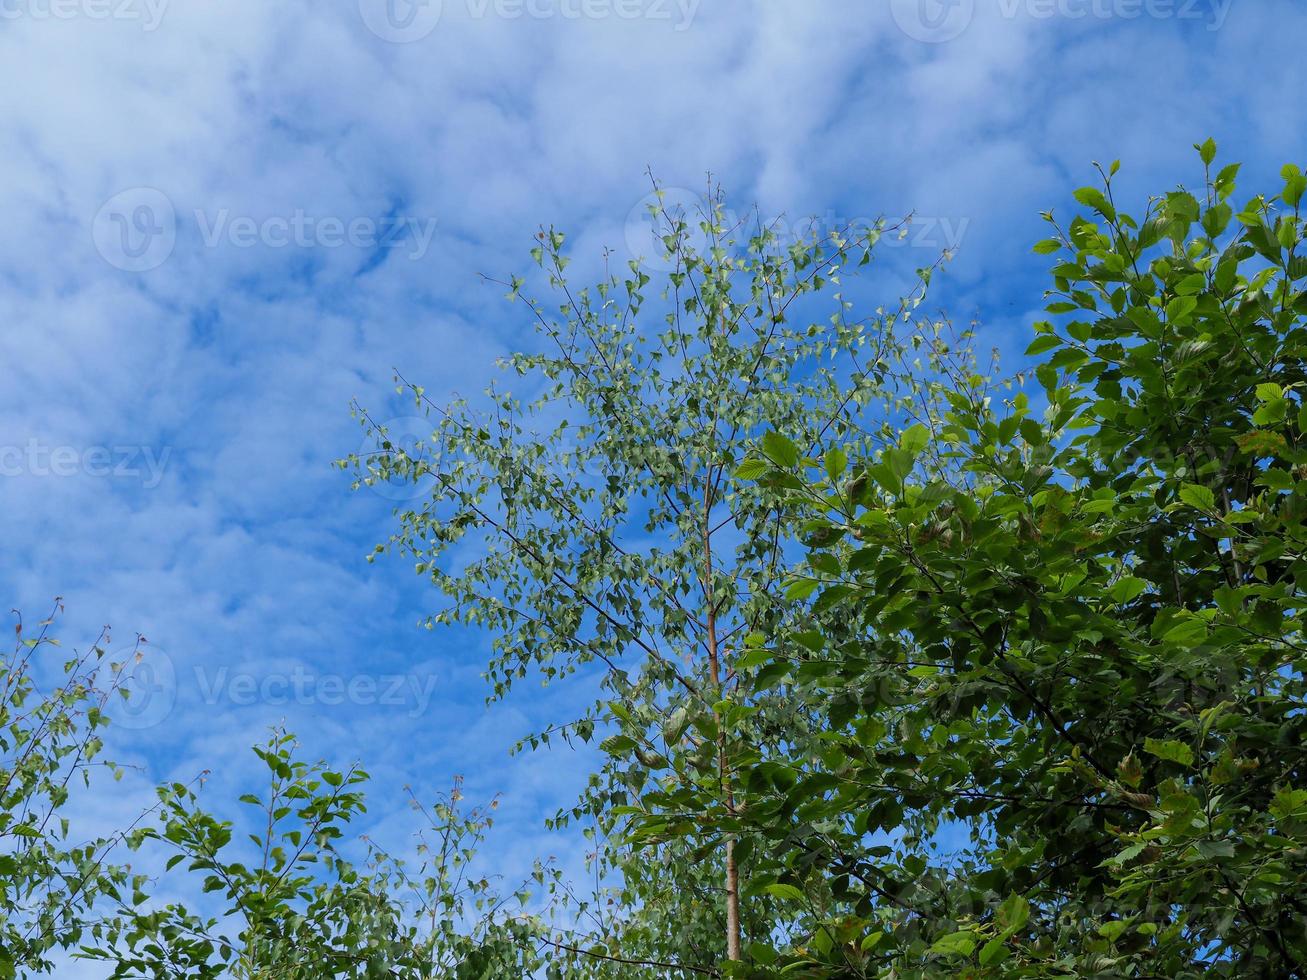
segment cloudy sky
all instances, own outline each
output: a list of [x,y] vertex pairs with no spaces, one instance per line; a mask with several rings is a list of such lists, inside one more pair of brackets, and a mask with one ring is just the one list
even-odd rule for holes
[[1132,204],[1200,176],[1192,144],[1215,135],[1225,158],[1245,160],[1243,191],[1268,188],[1282,163],[1304,159],[1307,5],[1290,0],[131,0],[0,0],[0,142],[5,156],[0,237],[0,488],[3,600],[38,620],[56,594],[68,602],[64,642],[84,641],[109,622],[120,647],[145,634],[155,681],[147,704],[117,727],[115,754],[142,767],[102,809],[130,814],[152,781],[212,769],[215,801],[246,771],[245,748],[268,725],[284,720],[315,757],[365,759],[380,784],[369,819],[397,834],[408,824],[396,787],[407,782],[428,795],[465,772],[471,797],[505,796],[494,852],[511,869],[542,853],[576,854],[576,843],[544,834],[542,816],[573,797],[587,760],[569,753],[509,759],[513,739],[563,717],[585,694],[577,688],[528,692],[487,710],[480,679],[488,638],[416,628],[437,600],[402,561],[363,561],[392,526],[393,493],[355,492],[331,461],[360,447],[350,399],[405,425],[390,379],[397,366],[435,397],[478,392],[498,355],[531,339],[526,311],[478,278],[524,271],[532,233],[541,222],[566,229],[579,270],[593,269],[606,247],[622,258],[645,246],[642,205],[652,173],[688,200],[712,172],[737,206],[828,222],[916,212],[915,230],[886,268],[904,273],[952,246],[958,254],[934,300],[1015,361],[1043,290],[1040,209],[1067,209],[1071,190],[1092,180],[1091,160],[1122,159],[1119,198]]

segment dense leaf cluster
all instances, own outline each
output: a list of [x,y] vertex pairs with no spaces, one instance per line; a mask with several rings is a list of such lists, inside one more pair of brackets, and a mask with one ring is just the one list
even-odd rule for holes
[[[754,688],[779,686],[830,711],[822,752],[760,762],[750,775],[750,828],[782,855],[776,876],[819,923],[807,949],[792,953],[797,975],[1298,976],[1307,960],[1307,810],[1303,612],[1307,410],[1302,400],[1307,308],[1300,205],[1307,179],[1287,166],[1280,195],[1234,204],[1236,166],[1210,177],[1202,196],[1173,191],[1137,219],[1117,209],[1110,178],[1075,195],[1090,210],[1036,248],[1058,256],[1046,322],[1036,325],[1037,387],[996,404],[978,377],[950,385],[944,415],[903,432],[898,449],[854,464],[833,448],[816,476],[792,453],[770,451],[769,481],[785,494],[810,500],[812,556],[791,589],[857,619],[862,635],[842,642],[814,634],[807,656],[783,664],[764,653]],[[939,478],[917,463],[927,444],[942,445],[959,466],[957,478]],[[868,834],[883,841],[873,862],[858,857]]]
[[63,605],[57,599],[53,612],[30,633],[19,618],[15,625],[14,648],[0,660],[0,978],[14,978],[20,971],[49,969],[53,952],[77,943],[95,926],[91,914],[98,900],[128,891],[134,883],[127,871],[109,860],[116,845],[137,839],[133,828],[112,836],[81,839],[63,811],[72,791],[89,784],[92,769],[103,766],[118,775],[112,764],[99,762],[106,706],[119,690],[122,666],[105,664],[107,633],[102,633],[83,654],[62,655],[52,629]]

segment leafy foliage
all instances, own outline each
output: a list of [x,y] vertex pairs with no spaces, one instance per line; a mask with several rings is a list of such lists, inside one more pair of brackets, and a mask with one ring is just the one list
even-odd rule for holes
[[57,599],[52,614],[38,625],[36,635],[26,635],[21,617],[15,624],[15,646],[0,662],[0,977],[16,977],[20,970],[48,970],[51,951],[77,943],[91,924],[90,916],[97,900],[133,885],[127,871],[108,862],[115,845],[136,839],[132,829],[110,837],[77,841],[65,811],[72,787],[89,784],[91,769],[102,765],[117,773],[112,764],[97,762],[102,746],[100,732],[107,720],[103,709],[120,688],[121,664],[115,667],[105,688],[96,688],[97,670],[104,664],[106,632],[84,653],[70,655],[57,670],[51,665],[44,668],[57,676],[52,690],[46,694],[36,676],[43,667],[40,659],[61,645],[52,630],[64,607]]
[[[74,847],[61,814],[72,778],[86,778],[121,666],[103,692],[94,684],[102,645],[64,664],[62,685],[45,697],[32,679],[33,655],[53,643],[47,622],[0,667],[0,978],[49,969],[59,947],[110,963],[114,977],[547,977],[554,980],[678,977],[1282,977],[1307,971],[1307,646],[1302,619],[1307,531],[1307,265],[1301,209],[1307,177],[1289,165],[1278,193],[1235,203],[1237,165],[1214,170],[1216,146],[1197,146],[1206,174],[1202,192],[1171,191],[1135,218],[1117,206],[1113,166],[1074,196],[1084,211],[1034,248],[1054,259],[1047,311],[1027,352],[1035,369],[1001,384],[980,369],[970,339],[919,311],[930,269],[897,305],[858,319],[841,277],[871,260],[877,237],[781,243],[768,227],[729,226],[719,197],[698,221],[654,207],[665,227],[662,290],[638,260],[591,290],[571,291],[562,235],[542,230],[534,258],[561,301],[556,312],[528,300],[542,348],[504,362],[530,400],[492,387],[483,406],[438,406],[401,378],[400,390],[432,417],[432,438],[408,450],[359,410],[377,451],[342,462],[358,479],[433,485],[383,547],[410,554],[443,597],[430,622],[483,626],[494,638],[488,676],[495,699],[529,676],[548,682],[579,673],[601,692],[588,713],[528,738],[526,747],[597,740],[602,762],[578,805],[549,823],[579,825],[594,847],[595,892],[581,896],[550,866],[509,896],[473,869],[491,812],[460,807],[461,789],[427,808],[415,856],[395,857],[352,829],[364,817],[366,772],[305,763],[282,731],[259,749],[268,789],[241,798],[257,816],[248,840],[207,808],[195,784],[160,788],[157,825]],[[115,845],[167,849],[167,872],[155,883],[106,863]],[[195,906],[152,902],[149,889],[199,882]]]
[[103,944],[82,949],[85,956],[113,962],[113,977],[213,978],[413,978],[438,976],[469,980],[530,974],[540,963],[532,937],[537,931],[530,916],[507,916],[488,879],[469,877],[469,862],[491,819],[482,811],[463,812],[458,789],[429,809],[413,800],[414,808],[430,821],[430,836],[421,838],[416,866],[393,857],[368,840],[362,867],[341,852],[349,825],[366,811],[362,788],[369,776],[357,766],[342,772],[296,759],[293,736],[276,731],[266,745],[254,749],[269,771],[266,795],[245,794],[240,802],[258,809],[258,830],[244,847],[233,840],[233,824],[204,810],[195,788],[178,783],[159,788],[161,827],[152,837],[175,851],[166,864],[199,876],[201,893],[218,895],[221,904],[212,913],[199,913],[179,903],[153,908],[143,894],[105,931]]
[[[527,300],[542,349],[513,355],[502,365],[533,398],[492,387],[482,406],[434,404],[419,385],[400,386],[432,420],[432,437],[413,449],[397,448],[384,428],[360,412],[377,451],[347,461],[362,482],[434,483],[418,507],[399,513],[400,528],[386,547],[409,554],[444,597],[430,624],[457,623],[486,628],[495,644],[488,674],[496,698],[530,675],[549,682],[581,671],[603,691],[588,714],[528,740],[536,748],[556,737],[588,741],[599,732],[605,761],[579,805],[554,823],[582,820],[595,842],[599,877],[618,891],[590,898],[574,911],[583,920],[615,903],[619,913],[596,918],[588,935],[566,940],[600,957],[620,954],[625,977],[642,962],[705,970],[739,956],[742,937],[768,935],[776,926],[769,897],[740,908],[741,868],[732,837],[701,834],[708,813],[728,818],[746,804],[734,775],[740,760],[765,745],[807,736],[809,723],[781,699],[736,705],[737,656],[751,631],[779,632],[788,608],[780,592],[797,515],[765,492],[730,478],[751,444],[773,429],[800,434],[810,443],[832,434],[872,451],[880,434],[855,428],[869,404],[895,406],[902,397],[890,376],[909,348],[896,333],[922,299],[928,269],[910,297],[860,320],[851,317],[841,278],[871,261],[876,239],[907,230],[881,224],[867,236],[786,242],[769,225],[732,222],[717,194],[699,216],[652,208],[665,233],[658,284],[639,261],[578,293],[567,282],[563,234],[542,230],[533,255],[560,302],[556,311]],[[509,297],[521,299],[525,282],[513,279]]]
[[[753,690],[781,689],[827,712],[822,752],[760,762],[751,773],[750,831],[789,858],[778,887],[828,914],[806,944],[788,951],[789,976],[1294,976],[1307,961],[1307,790],[1304,786],[1304,486],[1304,314],[1301,201],[1307,181],[1292,165],[1276,198],[1254,197],[1234,210],[1236,165],[1209,175],[1204,193],[1171,192],[1136,219],[1118,208],[1111,188],[1115,165],[1075,196],[1088,210],[1035,249],[1058,257],[1048,309],[1054,319],[1036,325],[1037,389],[997,403],[981,377],[944,378],[947,412],[901,434],[899,447],[843,468],[841,448],[828,449],[825,470],[769,454],[787,499],[809,501],[811,556],[795,582],[858,623],[857,639],[813,636],[810,653],[791,659],[767,648]],[[922,465],[925,445],[942,446],[953,467]],[[868,835],[881,842],[873,862],[857,858]],[[1205,166],[1216,157],[1211,142],[1199,148]]]

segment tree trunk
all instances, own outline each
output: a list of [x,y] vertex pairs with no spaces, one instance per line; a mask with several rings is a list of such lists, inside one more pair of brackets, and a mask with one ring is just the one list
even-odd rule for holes
[[735,858],[735,840],[729,837],[726,843],[727,915],[727,931],[728,959],[734,961],[741,960],[741,934],[739,896],[739,880],[738,869]]
[[[703,588],[707,609],[706,619],[710,673],[713,686],[719,698],[724,696],[722,680],[721,659],[716,626],[716,606],[712,581],[713,575],[710,522],[712,503],[711,481],[705,486],[703,543],[705,563]],[[728,960],[737,961],[741,959],[741,933],[738,867],[735,856],[735,839],[729,836],[725,843],[727,951]],[[723,725],[719,730],[717,740],[720,785],[728,812],[735,813],[735,803],[729,770],[726,731]]]

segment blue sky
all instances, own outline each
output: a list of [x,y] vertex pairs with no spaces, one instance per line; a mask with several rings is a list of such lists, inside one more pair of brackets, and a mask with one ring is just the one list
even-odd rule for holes
[[509,759],[514,738],[567,717],[588,692],[576,687],[525,692],[487,710],[480,678],[488,637],[417,629],[437,600],[403,561],[363,561],[391,527],[392,498],[359,492],[330,463],[361,444],[348,404],[356,397],[380,419],[410,416],[389,382],[396,366],[435,397],[479,392],[497,355],[531,340],[526,310],[478,279],[524,271],[537,224],[567,230],[579,279],[596,269],[605,246],[621,259],[639,246],[646,168],[688,197],[713,173],[737,207],[838,222],[916,212],[917,228],[870,284],[892,301],[910,270],[951,245],[958,254],[931,300],[1017,363],[1043,290],[1040,209],[1068,210],[1071,190],[1092,180],[1090,160],[1123,160],[1118,199],[1140,210],[1143,196],[1200,178],[1192,143],[1215,135],[1225,158],[1245,160],[1243,190],[1267,188],[1283,162],[1304,159],[1307,5],[1289,0],[901,0],[889,2],[682,0],[223,0],[0,0],[0,143],[4,151],[0,269],[0,494],[4,601],[38,619],[56,594],[69,604],[65,643],[112,622],[119,647],[145,633],[160,677],[158,698],[114,736],[114,754],[142,767],[97,804],[97,818],[136,813],[154,781],[214,769],[208,793],[221,800],[250,772],[247,747],[267,725],[284,720],[314,756],[364,759],[375,775],[371,829],[400,837],[411,828],[399,785],[431,794],[464,772],[472,799],[504,794],[492,855],[511,873],[546,853],[574,861],[581,844],[543,831],[542,817],[573,798],[588,761],[567,751]]

